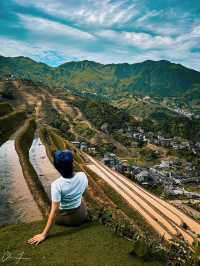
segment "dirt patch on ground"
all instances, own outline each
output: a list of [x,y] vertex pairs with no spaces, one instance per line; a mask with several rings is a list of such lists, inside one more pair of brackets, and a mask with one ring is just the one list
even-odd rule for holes
[[53,97],[51,98],[52,100],[53,105],[59,109],[61,111],[72,119],[75,119],[77,115],[77,111],[74,109],[76,108],[74,108],[68,104],[63,100]]
[[54,108],[55,108],[61,113],[65,114],[65,117],[70,124],[70,132],[74,134],[79,140],[85,137],[80,134],[80,130],[79,129],[77,133],[77,129],[82,128],[84,127],[86,131],[88,129],[93,131],[94,135],[90,137],[88,137],[88,141],[93,145],[109,144],[112,143],[120,152],[127,153],[127,148],[117,141],[111,136],[104,133],[97,129],[91,122],[87,120],[83,113],[82,113],[78,107],[72,106],[65,101],[61,99],[51,96],[53,97],[51,97]]

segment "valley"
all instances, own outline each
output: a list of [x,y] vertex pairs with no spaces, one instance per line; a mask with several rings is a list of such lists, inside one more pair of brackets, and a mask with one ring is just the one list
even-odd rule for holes
[[[87,93],[83,93],[78,84],[79,78],[71,76],[70,85],[61,78],[58,70],[59,83],[49,77],[47,83],[42,81],[48,77],[42,75],[45,71],[45,65],[39,65],[42,69],[40,78],[30,71],[31,79],[27,79],[24,71],[20,78],[16,68],[14,74],[7,73],[0,67],[1,78],[0,83],[0,97],[1,119],[0,123],[2,135],[0,151],[0,174],[2,186],[1,196],[7,205],[0,207],[4,220],[0,221],[1,225],[23,222],[36,222],[46,216],[49,207],[50,195],[50,183],[60,175],[52,166],[52,156],[56,149],[71,148],[75,155],[75,165],[76,171],[85,171],[89,178],[90,187],[86,199],[92,218],[114,227],[116,231],[122,228],[121,234],[132,241],[139,235],[143,240],[142,245],[150,240],[154,243],[164,245],[176,242],[184,246],[194,249],[198,246],[200,233],[200,212],[196,207],[192,213],[193,200],[200,200],[199,185],[200,179],[199,156],[200,130],[198,117],[185,115],[175,110],[160,98],[156,103],[153,99],[157,96],[142,96],[129,91],[127,95],[120,91],[119,95],[113,93],[113,89],[104,91],[96,91],[96,85],[87,83]],[[103,67],[89,62],[82,62],[81,68],[83,72],[80,80],[84,76],[86,66],[93,69]],[[80,66],[72,63],[68,71]],[[6,125],[11,125],[10,121],[15,121],[7,132]],[[110,80],[108,72],[104,81]],[[91,93],[97,93],[98,97],[93,97]],[[112,66],[104,66],[108,71]],[[95,78],[100,79],[98,71]],[[115,66],[117,72],[121,66]],[[199,74],[194,73],[196,80]],[[17,192],[10,195],[11,190]],[[60,68],[69,67],[65,65]],[[119,81],[122,87],[123,82]]]

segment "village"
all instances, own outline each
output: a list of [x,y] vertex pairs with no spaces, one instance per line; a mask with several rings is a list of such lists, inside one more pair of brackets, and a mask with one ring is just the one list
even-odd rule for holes
[[[136,165],[128,163],[120,158],[114,153],[106,152],[101,158],[101,162],[112,169],[126,176],[132,180],[138,183],[146,188],[163,187],[163,192],[167,197],[171,197],[175,198],[181,196],[189,199],[196,198],[200,198],[200,193],[187,191],[184,187],[185,184],[200,184],[200,179],[194,177],[194,175],[199,174],[195,166],[190,162],[183,162],[180,160],[163,160],[158,164],[151,167],[143,167]],[[90,145],[85,142],[73,141],[72,142],[75,146],[81,150],[90,153],[88,154],[96,155],[98,152],[96,147]]]
[[[171,98],[169,99],[165,98],[161,104],[163,106],[169,110],[178,114],[186,117],[190,119],[195,118],[199,118],[200,116],[195,112],[193,112],[187,109],[180,108],[179,106],[180,105],[176,103],[175,99]],[[146,96],[142,98],[138,98],[139,100],[144,102],[145,103],[150,103],[155,104],[160,103],[160,99],[153,98],[149,96]]]
[[175,150],[183,150],[189,152],[193,154],[198,155],[200,154],[200,142],[194,143],[185,139],[182,139],[175,136],[171,138],[167,138],[161,135],[157,135],[154,133],[150,131],[149,132],[145,132],[141,127],[138,127],[138,128],[134,130],[134,132],[129,133],[128,132],[129,136],[138,141],[141,141],[147,144],[148,143],[154,144],[156,145],[174,149]]

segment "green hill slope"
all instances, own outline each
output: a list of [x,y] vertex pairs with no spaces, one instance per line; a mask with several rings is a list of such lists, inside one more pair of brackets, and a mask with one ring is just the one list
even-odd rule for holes
[[29,79],[36,81],[41,81],[51,86],[64,87],[80,92],[87,92],[110,96],[116,95],[126,92],[134,92],[142,95],[163,96],[181,96],[184,94],[194,90],[200,91],[200,72],[185,67],[179,64],[175,64],[165,60],[157,61],[145,61],[141,63],[131,64],[111,64],[105,65],[90,61],[70,62],[66,63],[55,68],[50,67],[42,63],[38,63],[28,58],[22,57],[17,57],[13,58],[0,56],[0,76],[4,76],[8,74],[13,74],[18,77]]
[[[87,224],[83,225],[78,228],[54,226],[49,239],[37,246],[30,246],[24,242],[43,227],[45,222],[35,222],[35,223],[20,225],[14,225],[5,227],[0,230],[0,256],[4,265],[44,265],[77,265],[82,266],[91,265],[114,265],[157,266],[163,265],[161,263],[154,261],[142,263],[143,261],[129,255],[133,247],[132,243],[122,238],[117,236],[104,226],[97,224]],[[20,255],[24,258],[29,258],[27,259],[21,259],[21,261],[16,259],[20,257]]]

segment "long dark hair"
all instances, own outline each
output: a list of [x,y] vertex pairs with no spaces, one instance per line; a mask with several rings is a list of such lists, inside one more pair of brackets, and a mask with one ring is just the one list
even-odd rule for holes
[[67,178],[72,178],[74,173],[73,164],[73,162],[68,163],[64,162],[66,163],[61,162],[57,162],[55,158],[55,154],[54,153],[54,158],[53,162],[55,167],[59,172],[62,176],[62,177]]

